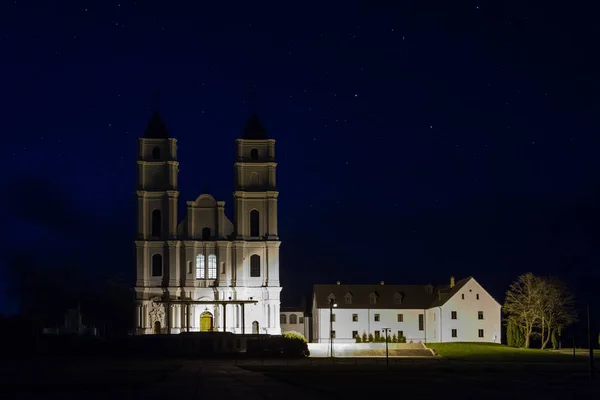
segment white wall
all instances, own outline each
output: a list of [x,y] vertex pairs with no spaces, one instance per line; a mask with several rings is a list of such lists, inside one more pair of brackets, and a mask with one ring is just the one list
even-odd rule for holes
[[[450,299],[440,308],[435,309],[437,337],[430,341],[457,342],[490,342],[501,343],[501,307],[473,278]],[[457,320],[451,319],[451,311],[457,311]],[[480,338],[478,335],[478,329],[484,329],[484,337]],[[478,320],[478,311],[483,311],[483,320]],[[452,338],[452,329],[457,329],[457,338]],[[476,298],[479,293],[479,299]],[[441,331],[441,337],[438,335]]]
[[[371,332],[375,337],[375,331],[379,331],[382,336],[385,334],[382,328],[391,328],[390,336],[394,334],[398,335],[398,331],[402,331],[407,340],[420,341],[425,341],[425,330],[419,330],[419,314],[423,314],[424,310],[373,309],[348,309],[334,308],[335,320],[333,323],[333,329],[336,335],[334,342],[341,343],[348,343],[356,341],[352,336],[352,331],[357,331],[360,336],[364,331],[368,336]],[[328,307],[327,309],[318,309],[316,315],[319,320],[313,327],[313,337],[318,342],[329,341],[330,317],[330,311]],[[353,314],[358,314],[358,322],[353,322],[352,318]],[[398,322],[398,314],[403,314],[403,322]],[[375,314],[380,314],[379,322],[374,320]]]
[[[297,332],[303,334],[307,340],[310,340],[309,333],[309,322],[304,313],[300,311],[295,312],[293,311],[282,311],[279,315],[285,315],[286,319],[286,324],[280,323],[282,333],[285,332]],[[290,324],[290,315],[295,314],[297,319],[297,324]],[[302,322],[299,321],[302,320]]]

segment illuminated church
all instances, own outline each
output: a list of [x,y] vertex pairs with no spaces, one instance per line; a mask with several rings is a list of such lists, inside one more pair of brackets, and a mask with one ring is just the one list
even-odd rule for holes
[[233,198],[234,211],[233,222],[224,214],[225,202],[217,200],[208,194],[202,194],[192,201],[187,201],[187,216],[179,221],[178,204],[179,189],[178,178],[177,140],[170,135],[159,114],[154,113],[143,137],[139,139],[137,175],[138,236],[136,242],[136,334],[174,334],[186,332],[229,332],[237,334],[281,334],[280,321],[279,240],[277,228],[277,204],[278,192],[276,186],[275,140],[269,139],[257,115],[252,115],[236,144],[235,174]]

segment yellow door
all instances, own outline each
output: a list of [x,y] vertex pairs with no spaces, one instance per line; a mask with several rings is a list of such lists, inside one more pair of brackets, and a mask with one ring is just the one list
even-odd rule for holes
[[200,331],[203,332],[209,332],[213,330],[213,317],[211,313],[206,311],[201,314],[200,319]]
[[160,334],[161,332],[161,323],[159,321],[155,321],[154,324],[153,329],[153,333],[156,334]]

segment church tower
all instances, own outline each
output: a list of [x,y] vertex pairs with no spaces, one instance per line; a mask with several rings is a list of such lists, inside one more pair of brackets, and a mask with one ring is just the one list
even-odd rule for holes
[[178,167],[176,139],[169,137],[168,131],[159,114],[155,112],[151,119],[143,137],[139,139],[137,170],[137,188],[136,192],[138,213],[138,231],[136,243],[137,270],[136,279],[136,289],[138,299],[145,299],[149,297],[151,288],[157,288],[169,286],[170,281],[175,281],[174,271],[170,271],[169,264],[169,241],[176,240],[177,227]]

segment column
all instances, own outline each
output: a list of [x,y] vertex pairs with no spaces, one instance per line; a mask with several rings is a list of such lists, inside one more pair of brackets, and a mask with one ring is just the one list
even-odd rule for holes
[[241,318],[242,334],[245,334],[245,315],[244,308],[245,304],[243,303],[240,304],[241,308]]

